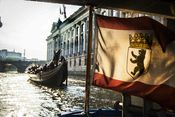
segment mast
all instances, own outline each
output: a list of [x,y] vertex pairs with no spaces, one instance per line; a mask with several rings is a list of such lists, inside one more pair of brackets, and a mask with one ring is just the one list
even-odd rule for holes
[[87,115],[89,111],[89,102],[90,88],[90,78],[91,64],[91,55],[92,41],[92,14],[93,8],[90,4],[88,7],[89,11],[89,24],[87,25],[89,25],[88,29],[89,27],[88,32],[88,47],[87,60],[86,75],[86,80],[85,95],[85,110],[84,110]]

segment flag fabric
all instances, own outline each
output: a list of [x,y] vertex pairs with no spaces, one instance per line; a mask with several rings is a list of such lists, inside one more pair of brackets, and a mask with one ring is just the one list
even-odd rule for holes
[[156,21],[148,17],[128,18],[123,18],[109,17],[97,15],[96,17],[97,25],[96,42],[95,47],[96,51],[95,54],[95,68],[93,78],[93,85],[117,91],[131,95],[139,96],[152,101],[156,102],[162,106],[168,108],[175,110],[175,42],[173,41],[175,38],[175,33],[163,25]]
[[66,7],[63,3],[63,10],[64,18],[67,18],[66,11]]
[[64,4],[60,6],[59,9],[60,15],[64,15],[64,18],[67,18],[66,11],[66,6]]

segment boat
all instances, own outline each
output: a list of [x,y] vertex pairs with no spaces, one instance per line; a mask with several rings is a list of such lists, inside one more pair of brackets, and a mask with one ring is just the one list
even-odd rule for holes
[[67,68],[67,61],[64,61],[62,62],[57,66],[54,68],[50,70],[44,71],[40,71],[40,72],[35,74],[33,73],[28,73],[28,74],[30,78],[29,80],[31,81],[45,85],[52,86],[61,86],[63,83],[64,82],[66,81],[66,86],[67,84],[68,71]]

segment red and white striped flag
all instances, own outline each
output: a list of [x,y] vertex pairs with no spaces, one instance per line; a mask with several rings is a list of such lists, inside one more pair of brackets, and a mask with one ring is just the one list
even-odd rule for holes
[[131,18],[119,18],[100,16],[98,14],[97,19],[98,30],[97,32],[96,49],[95,56],[96,60],[95,63],[96,65],[93,78],[93,85],[101,87],[110,89],[124,93],[141,97],[154,101],[158,103],[162,106],[175,110],[175,47],[175,42],[172,41],[175,39],[175,33],[163,25],[156,21],[152,19],[147,17]]

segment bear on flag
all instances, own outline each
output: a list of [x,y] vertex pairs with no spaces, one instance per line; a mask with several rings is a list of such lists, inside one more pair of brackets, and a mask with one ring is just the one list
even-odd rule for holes
[[95,48],[95,68],[93,78],[93,85],[117,91],[131,95],[139,96],[158,103],[163,107],[168,108],[175,110],[175,105],[174,101],[175,97],[175,41],[175,33],[160,23],[148,17],[128,18],[120,18],[103,16],[97,15],[96,18],[97,24],[97,28]]

